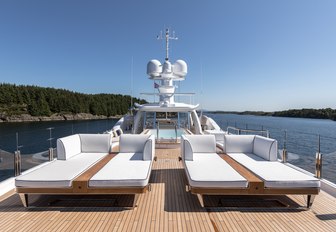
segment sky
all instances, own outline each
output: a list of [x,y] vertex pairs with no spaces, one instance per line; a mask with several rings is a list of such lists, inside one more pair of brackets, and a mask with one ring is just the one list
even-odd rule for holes
[[283,0],[279,1],[259,0],[177,1],[149,0],[136,1],[126,0],[105,1],[101,0],[0,0],[0,82],[8,83],[60,88],[83,93],[112,93],[132,95],[139,98],[141,92],[153,92],[153,82],[146,77],[146,63],[152,59],[164,60],[165,53],[163,41],[157,41],[156,36],[167,27],[174,31],[179,39],[171,43],[170,60],[184,59],[188,65],[188,74],[185,81],[180,83],[179,92],[196,92],[195,102],[201,103],[201,108],[212,110],[239,111],[251,110],[272,111],[300,108],[336,108],[336,0]]

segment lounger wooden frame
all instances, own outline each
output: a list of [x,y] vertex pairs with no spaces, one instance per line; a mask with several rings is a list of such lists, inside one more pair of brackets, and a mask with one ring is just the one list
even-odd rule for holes
[[227,155],[221,152],[220,157],[224,160],[241,175],[248,181],[248,188],[225,188],[193,187],[188,182],[187,190],[194,194],[197,194],[201,204],[204,207],[203,195],[307,195],[307,208],[310,208],[313,202],[315,195],[319,194],[320,188],[316,187],[317,188],[269,188],[265,187],[263,179],[262,180],[252,172],[233,159]]
[[111,160],[119,153],[114,152],[107,155],[72,181],[72,186],[67,188],[40,188],[18,187],[16,188],[16,192],[19,193],[22,202],[25,207],[28,207],[28,194],[38,194],[61,195],[89,195],[87,194],[95,195],[124,194],[128,194],[135,195],[135,196],[132,208],[136,207],[137,200],[139,194],[145,193],[152,190],[150,184],[146,185],[148,186],[140,187],[89,187],[89,180]]

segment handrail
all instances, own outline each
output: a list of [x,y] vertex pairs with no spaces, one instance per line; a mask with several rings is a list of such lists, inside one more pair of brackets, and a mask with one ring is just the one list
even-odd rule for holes
[[267,130],[260,130],[244,129],[238,128],[236,127],[228,126],[226,132],[229,133],[229,129],[230,129],[234,130],[238,132],[238,136],[239,134],[240,136],[241,132],[247,132],[258,133],[262,133],[262,136],[265,132],[266,133],[266,137],[269,138],[269,131]]
[[175,140],[177,143],[177,127],[176,123],[174,123],[175,129]]

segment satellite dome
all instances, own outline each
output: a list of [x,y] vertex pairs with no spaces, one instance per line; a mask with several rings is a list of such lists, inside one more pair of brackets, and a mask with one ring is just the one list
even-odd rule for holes
[[160,62],[161,61],[156,60],[152,60],[148,62],[147,67],[147,74],[151,77],[156,77],[160,76],[160,75],[162,72],[162,66]]
[[187,72],[187,65],[185,61],[181,60],[177,60],[173,65],[174,69],[172,70],[174,70],[174,74],[178,76],[182,77],[186,76]]
[[163,65],[163,72],[166,73],[171,73],[172,71],[172,66],[170,62],[169,61],[165,61]]

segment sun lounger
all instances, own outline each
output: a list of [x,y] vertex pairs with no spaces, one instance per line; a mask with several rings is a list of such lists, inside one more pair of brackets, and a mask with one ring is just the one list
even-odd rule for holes
[[155,139],[154,135],[131,135],[123,134],[120,138],[120,152],[111,160],[89,180],[89,188],[102,189],[114,189],[118,193],[121,191],[131,194],[135,194],[134,207],[139,193],[143,193],[150,188],[149,181],[150,176],[155,153]]
[[183,135],[181,143],[182,159],[188,181],[189,189],[193,194],[198,194],[201,204],[203,204],[202,197],[203,194],[215,194],[222,193],[239,192],[248,188],[248,181],[235,170],[224,160],[216,153],[216,143],[214,135]]
[[[148,159],[154,157],[154,138],[147,136],[138,135],[131,138],[127,135],[121,137],[120,146],[120,150],[123,151],[129,147],[134,149],[129,151],[129,156],[122,154],[116,154],[110,153],[111,145],[111,138],[109,134],[98,135],[98,134],[79,134],[57,139],[57,159],[42,167],[26,174],[17,177],[15,181],[17,194],[19,193],[24,206],[28,206],[28,194],[136,194],[145,192],[148,188],[148,183],[152,160],[148,161]],[[142,171],[146,173],[146,178],[140,175],[143,180],[139,181],[138,185],[134,185],[135,178],[127,173],[121,171],[122,167],[129,168],[133,166],[128,164],[135,159],[139,159],[144,158],[146,164],[136,169],[138,174]],[[90,180],[93,176],[94,178],[90,185]],[[116,162],[112,160],[116,157]],[[130,154],[134,151],[133,155]]]
[[272,195],[291,194],[299,194],[308,195],[307,207],[310,207],[313,201],[312,195],[313,196],[319,193],[320,187],[320,180],[308,174],[304,173],[278,161],[277,156],[277,142],[276,140],[256,135],[224,135],[224,139],[223,150],[230,159],[232,159],[250,171],[262,181],[262,186],[255,192],[258,194]]
[[188,181],[188,187],[192,194],[197,194],[203,205],[203,200],[202,195],[275,195],[298,194],[308,195],[307,203],[307,207],[310,207],[313,201],[313,196],[319,193],[320,187],[320,181],[316,178],[310,175],[301,172],[277,161],[277,142],[276,140],[254,135],[224,135],[224,142],[221,146],[225,154],[220,155],[216,154],[215,141],[214,137],[210,135],[187,135],[182,137],[181,147],[182,153],[182,157]]

